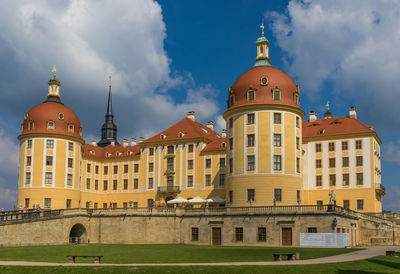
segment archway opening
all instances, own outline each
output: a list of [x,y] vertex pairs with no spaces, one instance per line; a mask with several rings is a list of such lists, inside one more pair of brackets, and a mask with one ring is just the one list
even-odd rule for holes
[[71,229],[69,236],[69,243],[76,243],[74,244],[86,243],[87,241],[87,233],[85,227],[81,224],[77,223],[79,224],[75,224]]

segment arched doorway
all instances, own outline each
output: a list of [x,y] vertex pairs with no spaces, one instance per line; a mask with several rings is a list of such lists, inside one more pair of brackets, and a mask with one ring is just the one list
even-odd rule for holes
[[85,227],[81,224],[77,223],[79,224],[75,224],[71,229],[69,236],[69,243],[75,243],[77,244],[82,243],[86,243],[87,241],[87,233]]

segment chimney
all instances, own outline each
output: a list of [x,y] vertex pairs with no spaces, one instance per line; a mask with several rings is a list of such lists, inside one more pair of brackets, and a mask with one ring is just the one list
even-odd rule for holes
[[114,146],[115,146],[115,142],[116,144],[115,140],[111,140],[111,145]]
[[144,138],[143,137],[139,137],[139,143],[143,142]]
[[135,138],[131,138],[131,146],[135,146],[137,143]]
[[187,118],[192,119],[190,120],[195,121],[195,112],[193,111],[191,111],[187,113]]
[[317,115],[315,111],[311,110],[309,113],[309,121],[312,122],[313,122],[317,119]]
[[221,136],[225,138],[226,138],[227,134],[227,133],[226,129],[223,129],[222,132]]
[[123,147],[127,147],[128,145],[128,139],[123,139]]
[[357,117],[356,108],[353,106],[352,105],[349,109],[349,118],[357,119]]
[[209,123],[208,121],[206,125],[209,129],[214,130],[214,122],[212,121],[209,121]]
[[91,143],[93,146],[97,146],[96,140],[92,140]]

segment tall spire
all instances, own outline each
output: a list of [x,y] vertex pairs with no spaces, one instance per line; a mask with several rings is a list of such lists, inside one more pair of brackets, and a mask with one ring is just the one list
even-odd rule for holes
[[263,21],[260,27],[261,29],[261,37],[259,37],[256,41],[257,49],[257,53],[256,62],[254,66],[254,67],[259,66],[271,66],[269,56],[269,47],[270,45],[268,41],[264,35],[264,26]]
[[105,122],[102,127],[101,130],[102,133],[100,142],[98,142],[98,146],[103,147],[107,146],[113,143],[118,145],[117,136],[117,126],[114,124],[113,119],[114,117],[112,111],[112,105],[111,76],[109,76],[109,91],[108,98],[107,111],[105,117]]
[[56,76],[56,65],[54,65],[52,70],[53,74],[53,78],[49,80],[48,84],[49,88],[48,89],[48,93],[46,102],[56,102],[61,103],[60,98],[59,89],[61,84],[60,83],[57,79]]

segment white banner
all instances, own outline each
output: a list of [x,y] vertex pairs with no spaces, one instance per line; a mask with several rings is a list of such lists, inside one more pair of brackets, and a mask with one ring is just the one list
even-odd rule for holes
[[349,233],[300,233],[300,246],[303,247],[345,247],[350,245],[349,238]]

